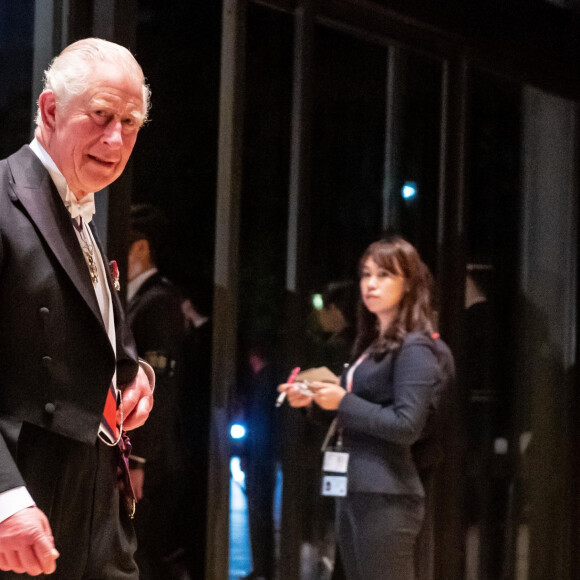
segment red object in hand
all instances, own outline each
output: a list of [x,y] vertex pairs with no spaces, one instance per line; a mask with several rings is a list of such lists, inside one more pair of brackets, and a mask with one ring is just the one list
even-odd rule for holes
[[290,374],[289,379],[288,377],[287,383],[290,384],[295,382],[296,378],[299,373],[301,369],[300,367],[295,367]]
[[[300,371],[300,367],[295,367],[290,374],[287,381],[288,384],[293,384],[296,379],[296,378]],[[286,397],[286,393],[284,392],[278,396],[275,407],[280,407],[284,401]]]

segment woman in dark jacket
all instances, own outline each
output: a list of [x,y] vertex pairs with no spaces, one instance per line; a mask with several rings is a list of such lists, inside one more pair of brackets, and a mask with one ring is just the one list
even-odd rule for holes
[[310,385],[311,391],[305,391],[298,385],[280,384],[279,391],[286,392],[291,406],[300,407],[315,403],[323,409],[338,411],[337,447],[348,453],[347,496],[337,498],[337,537],[346,575],[349,580],[414,580],[413,548],[424,517],[424,491],[413,457],[411,447],[421,435],[427,419],[432,393],[440,375],[433,335],[429,271],[412,245],[397,236],[371,244],[362,256],[359,269],[361,297],[357,336],[353,349],[352,363],[343,374],[340,385],[318,382]]

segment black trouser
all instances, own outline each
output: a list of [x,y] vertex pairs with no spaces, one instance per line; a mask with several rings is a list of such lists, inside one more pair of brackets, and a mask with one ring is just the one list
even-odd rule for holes
[[189,556],[186,552],[187,538],[186,520],[199,517],[198,513],[192,511],[190,502],[183,501],[188,490],[184,489],[187,482],[184,471],[176,471],[161,473],[147,462],[145,473],[145,480],[143,498],[139,501],[134,521],[138,547],[135,557],[139,567],[141,580],[170,580],[183,577],[187,566],[186,561]]
[[251,460],[247,470],[246,477],[246,493],[248,505],[248,514],[253,567],[253,571],[259,576],[263,576],[268,580],[273,579],[274,559],[274,534],[273,507],[275,484],[275,467],[273,463]]
[[425,514],[422,527],[417,537],[414,550],[415,572],[417,580],[433,580],[434,576],[434,555],[435,543],[434,536],[435,496],[435,473],[434,469],[426,469],[419,473],[425,492]]
[[337,536],[345,574],[348,580],[415,580],[414,561],[414,550],[415,542],[423,521],[424,513],[424,501],[421,497],[368,493],[353,493],[344,498],[337,498]]
[[[56,547],[60,554],[55,573],[46,577],[52,580],[137,580],[139,575],[133,556],[136,544],[132,523],[120,501],[117,474],[119,448],[107,446],[99,440],[92,446],[69,439],[28,424],[23,424],[17,447],[17,463],[26,483],[27,488],[39,508],[47,515],[54,535]],[[0,579],[21,579],[28,576],[0,572]]]

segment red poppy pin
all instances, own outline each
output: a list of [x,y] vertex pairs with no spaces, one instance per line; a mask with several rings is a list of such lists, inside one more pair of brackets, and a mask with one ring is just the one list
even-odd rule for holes
[[117,263],[115,260],[111,260],[109,263],[110,268],[113,281],[113,284],[116,291],[120,291],[119,271]]

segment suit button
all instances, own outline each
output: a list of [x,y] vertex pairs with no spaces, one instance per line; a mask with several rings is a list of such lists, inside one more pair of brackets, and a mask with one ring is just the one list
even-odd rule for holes
[[47,403],[44,409],[47,414],[52,415],[55,413],[56,408],[54,404],[52,403]]
[[52,357],[48,356],[44,356],[43,358],[42,356],[42,362],[43,366],[48,367],[52,364]]
[[50,313],[49,309],[46,307],[42,307],[39,309],[39,313],[42,318],[46,319]]

